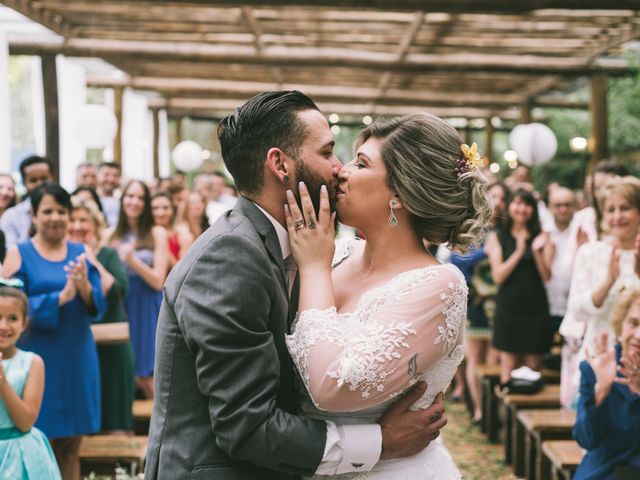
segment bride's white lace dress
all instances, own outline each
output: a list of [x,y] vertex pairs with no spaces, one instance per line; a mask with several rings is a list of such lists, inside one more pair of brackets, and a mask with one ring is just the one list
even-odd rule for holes
[[[406,271],[396,276],[386,284],[368,291],[361,297],[355,310],[347,313],[339,312],[333,307],[327,310],[307,310],[300,313],[291,334],[287,338],[287,345],[306,387],[302,408],[307,416],[332,421],[337,424],[374,423],[397,397],[420,380],[427,381],[428,388],[424,395],[412,408],[429,407],[437,394],[446,390],[463,356],[463,326],[466,315],[467,289],[464,278],[457,268],[451,265],[437,265]],[[328,477],[316,475],[313,479],[429,480],[460,479],[460,475],[440,437],[419,454],[404,459],[380,461],[371,472],[345,474]],[[337,244],[334,267],[350,256],[363,242],[352,241]]]

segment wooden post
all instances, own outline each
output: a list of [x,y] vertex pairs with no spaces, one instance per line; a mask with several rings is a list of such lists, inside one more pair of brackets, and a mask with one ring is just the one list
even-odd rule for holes
[[113,162],[122,165],[122,133],[123,111],[123,87],[119,86],[114,86],[114,112],[117,122],[117,128],[113,144]]
[[494,132],[494,128],[491,122],[491,118],[487,118],[485,128],[485,147],[484,156],[487,162],[486,165],[491,164],[492,158],[493,136]]
[[182,129],[184,117],[180,116],[175,119],[176,124],[175,129],[175,138],[174,147],[181,142],[183,138],[182,135]]
[[59,118],[56,59],[56,54],[43,54],[41,58],[43,83],[45,115],[45,129],[46,157],[53,163],[53,174],[56,182],[59,182],[60,162]]
[[526,124],[531,123],[531,115],[532,103],[531,99],[529,99],[522,104],[521,109],[520,123],[522,124]]
[[159,128],[160,124],[159,119],[159,109],[152,109],[153,127],[153,172],[154,178],[159,178]]
[[607,89],[607,75],[598,73],[591,76],[590,80],[591,90],[591,102],[590,106],[591,118],[591,168],[593,168],[598,161],[608,157],[608,125],[606,89]]

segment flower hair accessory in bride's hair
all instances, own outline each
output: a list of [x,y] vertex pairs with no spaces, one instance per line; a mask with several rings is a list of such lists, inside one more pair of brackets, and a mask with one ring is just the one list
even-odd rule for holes
[[474,169],[482,167],[483,163],[482,157],[479,153],[477,144],[474,142],[470,147],[465,144],[461,144],[462,157],[458,160],[457,165],[454,171],[459,176],[469,172]]

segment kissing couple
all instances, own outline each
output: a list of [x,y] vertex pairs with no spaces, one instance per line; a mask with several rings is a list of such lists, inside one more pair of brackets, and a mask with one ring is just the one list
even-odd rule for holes
[[[396,479],[460,479],[460,474],[438,435],[447,422],[442,397],[463,357],[463,326],[466,315],[467,289],[463,275],[453,266],[439,264],[424,247],[424,240],[462,250],[477,239],[492,213],[483,178],[455,129],[433,114],[412,115],[370,125],[358,136],[355,159],[343,166],[334,153],[334,141],[328,123],[312,100],[296,90],[260,93],[221,121],[218,130],[222,156],[241,196],[235,208],[222,217],[200,237],[168,276],[158,323],[154,380],[156,395],[151,421],[145,478],[246,480],[314,478],[391,480]],[[335,213],[340,222],[360,231],[366,239],[335,243]]]

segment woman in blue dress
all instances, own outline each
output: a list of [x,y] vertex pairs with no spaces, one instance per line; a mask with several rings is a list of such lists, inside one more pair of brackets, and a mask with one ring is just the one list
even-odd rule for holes
[[143,182],[133,180],[127,184],[122,194],[120,214],[117,225],[107,236],[110,246],[117,249],[119,256],[127,268],[129,277],[129,293],[124,302],[125,309],[129,320],[131,340],[135,359],[136,384],[147,398],[153,398],[153,372],[155,356],[155,335],[158,316],[162,299],[162,290],[169,268],[168,234],[163,227],[154,226],[151,208],[151,200],[149,190]]
[[52,442],[52,446],[64,479],[78,479],[80,474],[79,451],[82,435],[97,432],[100,428],[100,379],[96,346],[90,328],[91,322],[100,320],[106,308],[105,298],[102,292],[99,273],[85,258],[85,246],[65,240],[71,207],[70,195],[57,184],[44,184],[32,192],[33,224],[36,228],[36,235],[31,239],[8,250],[3,269],[3,275],[16,277],[24,282],[24,288],[29,300],[30,326],[19,343],[19,347],[36,353],[44,359],[46,382],[42,406],[36,425]]

